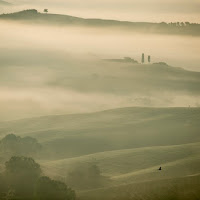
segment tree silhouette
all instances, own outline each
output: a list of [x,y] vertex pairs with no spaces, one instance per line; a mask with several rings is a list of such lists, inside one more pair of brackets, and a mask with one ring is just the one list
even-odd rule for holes
[[66,179],[67,179],[67,183],[72,187],[76,189],[87,189],[92,188],[99,187],[108,181],[108,180],[106,177],[102,176],[98,166],[95,164],[89,163],[85,163],[87,164],[82,164],[74,165],[72,169],[68,173]]
[[30,156],[37,155],[37,153],[41,150],[41,146],[35,138],[29,137],[25,137],[23,138],[19,136],[17,136],[13,134],[8,134],[1,140],[0,141],[0,151],[1,151],[7,155],[11,156],[15,155],[20,156]]
[[48,200],[53,200],[57,199],[62,200],[74,200],[76,199],[75,194],[75,192],[66,186],[66,184],[59,181],[56,181],[52,180],[48,177],[41,177],[38,181],[36,189],[36,197],[37,199]]
[[14,189],[16,193],[16,196],[23,196],[28,197],[34,194],[34,186],[36,183],[41,174],[41,172],[40,165],[35,162],[32,158],[24,157],[13,156],[9,161],[5,163],[7,180],[8,180],[8,184],[9,188]]
[[44,13],[48,13],[48,9],[44,9]]
[[35,162],[32,158],[19,156],[14,156],[9,159],[5,164],[5,171],[4,176],[0,176],[0,199],[9,199],[38,200],[75,200],[76,198],[75,192],[64,183],[59,181],[52,180],[48,177],[41,177],[42,172],[39,164]]

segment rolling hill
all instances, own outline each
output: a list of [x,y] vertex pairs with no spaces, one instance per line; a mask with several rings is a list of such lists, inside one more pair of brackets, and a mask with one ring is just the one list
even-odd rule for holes
[[[198,193],[198,184],[200,180],[200,169],[199,171],[200,161],[199,156],[200,150],[199,143],[191,143],[193,144],[178,145],[172,146],[152,147],[129,149],[98,153],[74,158],[51,161],[40,161],[43,169],[47,175],[56,179],[64,181],[69,185],[67,176],[71,169],[78,164],[79,166],[83,166],[87,163],[92,164],[96,164],[100,169],[103,176],[107,177],[110,181],[99,189],[92,188],[89,190],[82,190],[78,191],[79,196],[82,199],[110,199],[118,197],[120,199],[127,199],[127,195],[139,195],[141,200],[145,198],[148,187],[148,195],[151,200],[156,198],[150,195],[156,195],[160,196],[165,195],[169,192],[174,191],[177,197],[177,191],[182,197],[181,188],[187,184],[190,190],[191,194]],[[159,166],[162,166],[162,172],[158,171]]]
[[[87,164],[97,165],[101,172],[102,176],[106,177],[107,181],[100,188],[92,187],[86,190],[77,190],[80,199],[118,199],[123,200],[128,198],[141,199],[157,199],[166,197],[168,199],[170,193],[174,199],[189,199],[189,195],[193,200],[198,194],[198,184],[200,180],[200,160],[199,156],[200,150],[200,128],[199,124],[200,116],[200,108],[159,108],[137,107],[122,108],[92,113],[47,116],[4,122],[0,122],[0,133],[1,137],[14,131],[15,135],[36,137],[43,147],[43,150],[37,160],[42,167],[44,173],[52,178],[64,181],[68,184],[68,174],[76,165],[83,166]],[[181,193],[182,188],[187,184],[186,193]],[[162,171],[158,171],[159,166],[162,166]]]
[[177,178],[173,178],[160,180],[146,181],[138,183],[124,184],[119,186],[104,188],[93,190],[82,192],[79,195],[81,200],[102,200],[100,199],[109,200],[146,200],[167,200],[171,199],[176,200],[194,200],[198,199],[199,195],[200,176],[198,175]]
[[194,35],[199,36],[200,32],[200,25],[198,24],[192,24],[188,23],[182,26],[180,26],[175,23],[168,24],[163,22],[161,23],[138,22],[120,21],[114,20],[92,19],[86,19],[67,15],[49,14],[44,14],[37,12],[37,10],[32,9],[30,10],[25,10],[20,12],[8,14],[0,15],[0,19],[3,20],[26,21],[26,22],[39,24],[40,23],[44,24],[65,25],[81,26],[98,27],[122,28],[127,29],[133,30],[137,32],[141,32],[168,34],[190,35]]
[[[178,145],[150,147],[139,148],[118,150],[112,151],[108,151],[71,158],[51,161],[41,161],[43,167],[48,174],[57,178],[65,177],[68,170],[77,164],[92,163],[96,163],[99,167],[103,175],[108,177],[112,180],[114,185],[119,184],[125,184],[134,182],[138,182],[151,180],[172,178],[177,177],[189,176],[200,173],[199,167],[200,161],[199,156],[200,150],[199,143],[192,143],[190,144]],[[163,166],[163,173],[156,173],[159,166]]]
[[[90,61],[86,64],[83,60],[81,64],[74,61],[66,60],[51,53],[47,60],[41,58],[46,56],[44,52],[37,53],[32,59],[31,55],[36,52],[26,52],[22,51],[14,52],[11,49],[9,56],[4,52],[0,55],[2,64],[0,71],[11,76],[9,79],[2,75],[1,76],[0,82],[2,86],[11,86],[16,87],[16,85],[24,85],[29,86],[42,84],[43,87],[51,85],[51,86],[63,88],[68,88],[73,90],[87,93],[90,92],[112,94],[120,94],[124,95],[131,94],[141,94],[144,96],[149,95],[155,98],[158,96],[162,97],[161,93],[164,91],[165,93],[170,92],[183,95],[200,95],[200,72],[190,71],[181,68],[170,66],[164,63],[140,64],[109,62],[104,60]],[[32,77],[34,72],[35,76],[41,75],[40,76],[42,80],[41,84],[39,79],[37,83],[31,81],[31,79],[25,79],[24,76],[28,77]],[[30,58],[32,65],[27,68],[26,66],[30,64]],[[23,74],[19,73],[23,68]],[[49,73],[43,73],[47,69]],[[17,78],[14,74],[18,74]],[[30,74],[30,68],[32,71]],[[151,95],[155,93],[157,95]]]
[[23,136],[31,136],[37,138],[48,149],[56,149],[56,151],[51,152],[56,157],[63,158],[83,155],[105,151],[142,147],[172,145],[200,142],[199,132],[200,130],[199,124],[200,114],[200,108],[140,108],[134,107],[132,108],[124,108],[111,110],[100,112],[84,114],[60,115],[50,116],[35,118],[25,119],[0,123],[0,134],[3,136],[9,133],[13,132],[18,135]]

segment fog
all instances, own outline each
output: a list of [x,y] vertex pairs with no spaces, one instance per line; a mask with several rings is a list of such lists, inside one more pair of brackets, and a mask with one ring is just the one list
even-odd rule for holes
[[[65,53],[82,54],[82,58],[84,56],[92,55],[101,58],[113,58],[127,56],[133,57],[140,62],[141,58],[141,52],[152,56],[152,61],[155,62],[163,61],[171,65],[178,67],[182,67],[186,69],[200,71],[199,65],[200,61],[199,55],[200,49],[200,41],[198,37],[182,36],[176,36],[145,34],[138,34],[133,32],[114,30],[110,30],[90,28],[78,28],[60,27],[36,26],[14,23],[6,23],[0,22],[1,26],[0,35],[3,40],[1,43],[1,48],[9,49],[28,50],[36,49],[52,51],[56,52],[61,51],[62,56]],[[107,45],[105,49],[105,44]]]
[[[118,58],[129,56],[141,62],[141,53],[152,56],[152,62],[165,62],[169,65],[195,71],[200,71],[199,64],[200,41],[198,37],[140,34],[132,32],[108,29],[78,27],[74,28],[70,27],[49,26],[43,25],[30,25],[22,23],[6,22],[0,22],[1,29],[0,30],[1,46],[0,53],[1,64],[0,71],[1,71],[0,120],[8,120],[42,115],[63,114],[86,112],[90,112],[114,108],[130,106],[156,106],[160,107],[167,106],[199,106],[200,102],[198,88],[198,86],[190,86],[194,89],[187,90],[188,84],[193,84],[193,82],[185,83],[186,80],[197,81],[197,76],[175,77],[178,75],[172,73],[170,76],[174,76],[173,81],[180,80],[183,87],[175,86],[170,86],[170,79],[167,80],[168,75],[163,72],[163,78],[159,78],[156,71],[145,72],[145,69],[141,71],[138,67],[134,68],[129,65],[103,61],[103,59]],[[154,86],[154,81],[162,86]],[[147,82],[141,80],[147,76]],[[181,71],[183,74],[188,72]],[[163,86],[166,90],[162,91]]]

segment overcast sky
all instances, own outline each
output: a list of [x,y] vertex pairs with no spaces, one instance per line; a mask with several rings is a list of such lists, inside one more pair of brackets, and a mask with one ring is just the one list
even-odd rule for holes
[[[108,18],[121,20],[142,21],[153,21],[157,22],[164,21],[183,21],[200,22],[200,0],[33,0],[6,0],[15,4],[20,5],[17,9],[26,8],[36,8],[42,11],[43,8],[49,8],[49,11],[53,13],[60,13],[79,16],[91,18]],[[0,11],[2,12],[2,7]],[[5,8],[3,11],[5,12]]]

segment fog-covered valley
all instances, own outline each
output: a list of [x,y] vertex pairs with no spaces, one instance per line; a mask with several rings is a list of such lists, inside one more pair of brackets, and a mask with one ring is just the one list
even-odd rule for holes
[[[184,26],[176,24],[174,29],[168,29],[169,24],[165,24],[163,30],[158,23],[156,31],[151,28],[152,24],[139,24],[144,28],[136,30],[134,25],[130,30],[125,22],[105,21],[98,25],[81,18],[38,13],[32,11],[0,16],[0,172],[0,193],[3,199],[55,199],[82,200],[86,199],[125,200],[166,199],[195,200],[199,198],[200,169],[199,148],[200,139],[199,134],[200,106],[200,44],[198,28],[193,29],[193,25]],[[145,56],[144,64],[142,60],[142,52]],[[85,22],[80,24],[76,20]],[[63,19],[62,23],[56,20]],[[70,24],[65,20],[71,20]]]
[[[188,107],[189,106],[199,106],[199,47],[199,37],[170,35],[140,34],[123,30],[118,30],[82,27],[37,25],[20,22],[5,21],[1,20],[1,26],[0,35],[2,39],[0,52],[1,66],[1,95],[0,99],[1,103],[1,120],[17,119],[21,118],[44,115],[63,114],[98,111],[107,109],[130,106],[157,106],[161,107],[168,106]],[[105,59],[123,59],[123,57],[131,57],[138,61],[138,64],[111,62]],[[151,55],[152,63],[164,62],[168,64],[147,64],[147,55]],[[142,52],[146,55],[146,64],[140,64]]]

